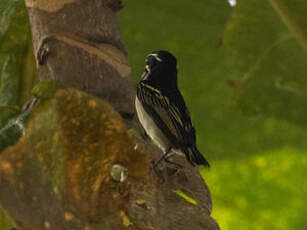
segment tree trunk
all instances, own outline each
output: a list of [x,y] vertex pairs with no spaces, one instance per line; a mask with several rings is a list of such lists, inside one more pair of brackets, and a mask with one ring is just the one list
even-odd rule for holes
[[[211,218],[212,204],[210,193],[198,170],[192,166],[181,156],[173,159],[185,167],[179,170],[173,166],[162,164],[159,169],[165,180],[162,184],[150,170],[150,162],[160,156],[161,152],[155,147],[138,138],[138,134],[131,129],[127,132],[122,118],[129,122],[134,118],[134,106],[135,88],[130,76],[130,69],[121,39],[116,12],[121,8],[121,2],[117,0],[26,0],[32,29],[34,50],[37,60],[38,73],[41,80],[59,80],[71,89],[60,89],[51,97],[38,106],[31,117],[24,137],[13,147],[6,150],[0,157],[0,203],[5,208],[15,221],[17,230],[27,229],[31,230],[46,229],[76,230],[129,229],[150,230],[154,229],[183,230],[215,230],[219,228],[216,222]],[[123,166],[118,180],[111,174],[116,164]],[[189,202],[173,192],[179,190],[193,199],[194,203]],[[104,100],[100,100],[89,95],[94,95]]]
[[132,116],[134,113],[134,100],[135,90],[130,75],[130,69],[124,47],[121,40],[119,26],[116,13],[121,7],[121,2],[118,0],[59,0],[55,1],[39,0],[27,0],[26,4],[28,8],[33,37],[34,51],[37,57],[38,70],[40,79],[43,80],[50,79],[63,81],[68,87],[73,87],[107,100],[112,104],[114,108],[122,114]]

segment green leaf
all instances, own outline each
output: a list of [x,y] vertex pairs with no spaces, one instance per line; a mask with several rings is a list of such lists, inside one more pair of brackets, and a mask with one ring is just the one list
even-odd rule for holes
[[241,0],[234,9],[228,23],[225,33],[224,43],[231,55],[233,61],[231,78],[235,81],[236,101],[236,106],[246,114],[253,115],[259,114],[267,116],[274,117],[306,126],[307,120],[305,115],[307,111],[307,80],[306,76],[307,70],[307,34],[306,30],[307,22],[307,6],[306,1],[294,0],[296,1],[272,0],[268,1],[264,0]]
[[306,13],[307,5],[306,1],[302,0],[294,0],[290,1],[284,0],[270,0],[271,5],[278,14],[291,33],[304,49],[307,51],[307,30],[306,32],[307,24],[307,18]]
[[197,205],[197,202],[193,199],[184,193],[180,190],[174,190],[175,194],[176,194],[181,197],[188,202],[194,205]]
[[10,121],[1,129],[0,130],[0,154],[8,147],[12,145],[16,144],[19,139],[23,134],[23,132],[25,128],[25,124],[23,120],[19,120],[21,119],[18,117],[8,120]]
[[7,123],[9,119],[15,116],[24,102],[30,98],[32,86],[35,82],[37,78],[36,69],[31,42],[29,21],[24,1],[20,0],[12,0],[8,1],[1,1],[0,4],[0,111],[1,109],[0,118],[0,130]]
[[58,81],[52,80],[44,81],[39,83],[34,87],[32,91],[33,97],[25,103],[21,111],[17,110],[17,109],[6,106],[0,106],[0,112],[2,120],[2,123],[0,123],[0,154],[4,150],[9,146],[16,144],[19,139],[25,132],[27,121],[29,116],[36,107],[39,104],[47,99],[51,98],[53,96],[57,89],[64,87],[62,83]]

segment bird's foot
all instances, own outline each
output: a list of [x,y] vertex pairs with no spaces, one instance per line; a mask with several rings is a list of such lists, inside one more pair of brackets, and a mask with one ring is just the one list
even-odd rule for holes
[[180,168],[171,167],[167,167],[166,171],[167,177],[172,177],[176,175],[180,172]]
[[150,171],[151,175],[152,175],[154,171],[154,173],[158,178],[159,183],[163,184],[165,182],[165,178],[164,178],[162,173],[161,172],[158,168],[157,166],[158,166],[157,162],[153,160],[151,162]]
[[165,158],[165,162],[170,163],[168,164],[175,165],[176,166],[178,170],[184,168],[181,164],[174,162],[169,160],[169,158]]

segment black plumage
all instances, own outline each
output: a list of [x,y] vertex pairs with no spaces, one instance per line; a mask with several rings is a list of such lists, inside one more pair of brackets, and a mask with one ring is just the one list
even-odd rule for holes
[[[209,164],[205,158],[201,155],[196,146],[196,140],[195,129],[191,121],[190,115],[183,98],[177,86],[177,62],[175,57],[167,51],[155,51],[147,56],[145,71],[142,76],[142,79],[137,86],[137,95],[136,104],[138,116],[140,121],[148,135],[157,142],[164,152],[164,158],[166,158],[171,151],[183,153],[188,161],[193,165],[202,165],[209,166]],[[147,122],[151,118],[154,124],[148,125]],[[156,131],[157,127],[162,133]],[[160,141],[165,139],[166,137],[167,141]]]

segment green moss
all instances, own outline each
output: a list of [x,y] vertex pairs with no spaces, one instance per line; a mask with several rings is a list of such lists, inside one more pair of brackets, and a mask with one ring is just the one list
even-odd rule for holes
[[41,99],[47,99],[52,97],[56,91],[56,90],[60,88],[64,88],[63,84],[59,81],[55,80],[46,80],[48,81],[43,81],[35,85],[32,90],[32,95]]
[[138,131],[132,128],[131,127],[128,131],[127,129],[127,133],[130,138],[135,142],[137,143],[140,142],[144,142],[144,139],[143,138]]
[[28,142],[33,150],[37,153],[37,157],[41,160],[40,165],[43,169],[48,169],[42,175],[45,181],[51,181],[53,187],[60,189],[62,188],[63,176],[63,163],[64,159],[63,148],[63,144],[60,131],[58,128],[59,117],[56,104],[54,99],[44,100],[40,105],[38,105],[31,115],[28,128],[29,132],[28,137],[31,140]]
[[126,176],[124,175],[127,175],[127,168],[123,167],[123,166],[118,164],[114,164],[111,169],[110,174],[113,179],[114,180],[118,182],[122,182],[124,181]]

